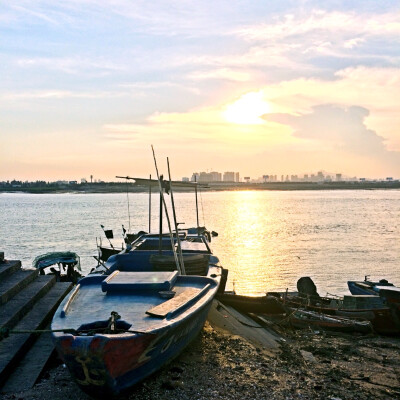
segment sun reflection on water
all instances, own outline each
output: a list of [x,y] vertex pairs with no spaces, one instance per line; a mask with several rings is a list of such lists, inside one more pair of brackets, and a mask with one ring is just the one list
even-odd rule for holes
[[[298,191],[294,192],[264,191],[240,191],[206,192],[200,196],[200,223],[220,234],[211,243],[215,254],[229,271],[227,288],[231,290],[234,281],[237,293],[251,295],[261,294],[273,290],[295,290],[297,279],[304,275],[312,277],[320,294],[332,293],[339,294],[348,293],[346,280],[362,279],[368,273],[373,280],[385,278],[397,285],[400,285],[400,272],[398,265],[400,254],[400,191],[352,191]],[[121,223],[128,227],[131,222],[133,232],[148,229],[148,193],[136,193],[131,195],[132,220],[128,221],[126,199],[126,194],[56,194],[50,195],[4,194],[0,197],[0,219],[5,227],[2,248],[8,258],[22,260],[25,267],[30,266],[34,257],[49,251],[73,251],[80,255],[83,270],[86,274],[95,264],[93,257],[96,252],[96,238],[102,234],[100,224],[114,230],[116,245],[121,246],[122,238]],[[196,226],[196,217],[193,193],[176,193],[175,197],[179,222],[185,222],[185,227]],[[158,196],[153,196],[152,228],[155,232],[158,227]]]
[[269,239],[276,235],[276,230],[285,231],[285,222],[279,222],[280,227],[276,226],[278,218],[276,207],[266,199],[260,202],[260,193],[255,191],[244,191],[235,193],[225,216],[227,225],[231,228],[224,233],[225,239],[223,244],[224,256],[228,255],[227,266],[232,272],[236,292],[244,294],[253,295],[264,293],[268,288],[265,282],[270,282],[273,288],[280,288],[285,285],[279,280],[280,258],[276,256],[275,242]]

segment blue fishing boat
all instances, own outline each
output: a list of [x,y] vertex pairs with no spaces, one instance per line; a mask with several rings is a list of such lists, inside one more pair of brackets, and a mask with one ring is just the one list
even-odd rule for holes
[[[174,205],[172,200],[175,224],[175,237],[172,232],[165,203],[161,181],[159,176],[160,202],[164,207],[169,227],[169,237],[162,234],[162,216],[160,211],[160,235],[142,235],[123,252],[112,256],[91,274],[80,280],[73,292],[60,305],[52,321],[52,335],[56,348],[76,382],[84,391],[93,396],[115,396],[127,391],[134,385],[156,371],[179,354],[202,329],[212,302],[220,286],[223,269],[217,265],[218,259],[212,255],[207,241],[199,234],[189,238],[178,233]],[[169,188],[172,198],[172,188],[170,183]]]
[[400,330],[400,288],[391,283],[384,279],[377,282],[369,281],[367,275],[363,281],[348,281],[348,285],[349,289],[352,294],[363,295],[372,295],[379,296],[383,300],[385,305],[390,309],[390,314],[393,321],[397,329]]
[[208,276],[195,276],[179,275],[177,271],[124,271],[116,270],[109,275],[94,274],[81,279],[75,289],[60,305],[52,321],[53,338],[56,348],[77,384],[87,393],[94,396],[119,395],[157,370],[166,363],[178,355],[202,329],[213,299],[218,289],[221,277],[221,267],[210,266]]
[[397,288],[393,284],[389,282],[385,279],[382,279],[378,281],[372,281],[368,280],[368,276],[365,276],[364,281],[348,281],[348,287],[350,291],[353,295],[379,295],[380,289],[390,289]]

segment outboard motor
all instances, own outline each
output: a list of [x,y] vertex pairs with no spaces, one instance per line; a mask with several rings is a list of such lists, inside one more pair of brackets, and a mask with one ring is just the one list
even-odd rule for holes
[[299,294],[304,296],[305,297],[314,298],[318,298],[320,297],[318,293],[317,294],[317,290],[316,286],[313,281],[310,277],[301,277],[297,282],[297,287]]

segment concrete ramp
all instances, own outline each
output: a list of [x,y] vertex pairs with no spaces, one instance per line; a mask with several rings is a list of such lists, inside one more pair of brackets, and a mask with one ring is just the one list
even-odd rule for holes
[[0,329],[24,332],[7,335],[0,335],[0,393],[28,389],[33,386],[41,372],[54,348],[49,334],[37,334],[33,331],[47,328],[58,305],[66,295],[72,287],[72,283],[66,282],[56,282],[55,276],[38,276],[38,270],[22,270],[20,261],[5,261],[0,263]]

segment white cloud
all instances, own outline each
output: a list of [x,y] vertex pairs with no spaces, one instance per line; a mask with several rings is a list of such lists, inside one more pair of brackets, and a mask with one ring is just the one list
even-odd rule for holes
[[248,72],[239,70],[235,70],[230,68],[220,68],[216,69],[201,71],[195,71],[187,75],[187,78],[191,80],[206,80],[210,79],[225,80],[240,82],[245,82],[250,80],[251,74]]
[[106,72],[126,70],[126,67],[109,61],[103,58],[99,59],[76,57],[38,57],[32,58],[22,58],[17,60],[16,62],[19,67],[26,68],[45,68],[49,70],[56,70],[71,74],[77,74],[97,71]]

